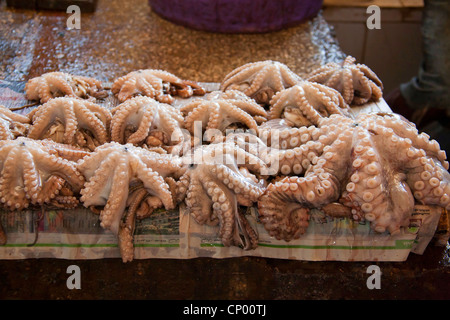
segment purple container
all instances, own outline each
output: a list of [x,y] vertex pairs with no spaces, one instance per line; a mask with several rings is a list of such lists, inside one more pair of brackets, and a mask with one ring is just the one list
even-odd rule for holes
[[194,29],[212,32],[227,33],[260,33],[280,30],[284,28],[293,26],[315,16],[321,9],[323,2],[322,0],[148,0],[153,11],[169,21]]

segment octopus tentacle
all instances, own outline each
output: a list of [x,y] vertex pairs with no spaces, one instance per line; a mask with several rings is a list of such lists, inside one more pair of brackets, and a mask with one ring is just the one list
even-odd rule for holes
[[148,97],[134,97],[120,104],[112,110],[113,115],[111,123],[111,140],[120,143],[130,143],[136,146],[161,147],[165,150],[180,154],[186,141],[183,131],[183,117],[180,111],[167,104],[164,104]]
[[229,246],[233,245],[235,223],[234,225],[234,213],[236,209],[237,211],[236,203],[231,203],[226,196],[223,190],[219,186],[219,185],[211,180],[206,179],[202,183],[202,185],[207,194],[212,200],[212,207],[215,214],[218,218],[220,227],[219,235],[222,241],[225,246]]
[[261,159],[265,166],[266,173],[272,175],[283,174],[281,175],[300,174],[306,171],[311,165],[317,161],[318,157],[322,152],[324,145],[318,141],[308,141],[298,147],[296,147],[289,149],[279,149],[275,147],[269,147],[266,141],[250,133],[237,133],[235,134],[229,134],[225,139],[225,141],[233,143],[250,154]]
[[128,184],[129,174],[125,157],[120,157],[117,162],[117,166],[112,179],[110,193],[108,194],[108,198],[100,215],[101,226],[106,229],[110,229],[114,234],[118,234],[120,221],[126,206],[126,200],[128,196],[129,182]]
[[[251,63],[247,63],[233,70],[228,74],[224,78],[221,85],[221,90],[226,91],[230,85],[238,79],[249,79],[244,83],[246,87],[237,89],[239,88],[234,85],[232,86],[231,90],[237,90],[245,92],[245,91],[250,85],[251,81],[255,76],[255,71],[259,69],[257,64]],[[243,89],[245,90],[238,90]]]
[[5,140],[14,139],[20,136],[26,136],[29,128],[30,120],[28,116],[16,113],[5,107],[0,104],[0,140]]
[[[161,200],[165,208],[169,210],[174,208],[174,204],[172,196],[169,187],[162,176],[160,176],[158,172],[151,169],[146,166],[138,159],[140,163],[137,167],[136,170],[137,177],[142,181],[144,186],[147,190],[149,194],[156,196]],[[156,185],[160,186],[157,188],[153,187]]]
[[314,125],[318,125],[320,119],[328,116],[332,114],[338,114],[350,117],[349,108],[339,93],[335,90],[320,84],[307,81],[302,81],[292,87],[279,92],[274,96],[270,102],[269,119],[285,118],[298,127]]
[[215,100],[193,101],[180,109],[185,115],[185,127],[191,134],[195,134],[196,126],[200,122],[202,129],[211,132],[214,130],[224,133],[227,128],[234,124],[242,125],[249,129],[256,131],[259,128],[254,116],[265,116],[266,112],[261,108],[255,106],[254,102],[241,100],[225,99],[219,99]]
[[[83,205],[96,211],[96,206],[104,206],[99,210],[101,224],[103,228],[110,230],[119,238],[120,246],[124,261],[130,261],[129,249],[133,247],[132,240],[132,232],[134,228],[134,220],[139,212],[142,218],[158,207],[164,206],[168,210],[173,209],[175,205],[173,194],[175,181],[170,179],[182,174],[181,161],[176,161],[174,157],[153,152],[129,144],[123,145],[116,142],[111,142],[96,148],[94,152],[78,161],[77,165],[80,172],[84,175],[86,182],[80,192]],[[145,190],[145,197],[141,198],[139,190]],[[131,205],[131,210],[125,211]]]
[[259,158],[240,150],[238,146],[228,142],[216,142],[213,144],[200,146],[194,150],[194,154],[186,157],[185,161],[192,162],[184,174],[177,182],[177,199],[181,199],[185,195],[185,203],[188,211],[199,224],[219,225],[219,235],[223,244],[228,246],[237,245],[249,250],[257,245],[256,233],[239,210],[241,206],[252,206],[263,192],[264,186],[259,177],[265,170],[265,164]]
[[[290,177],[286,177],[268,186],[265,193],[258,201],[258,209],[264,226],[269,233],[279,239],[284,239],[288,241],[299,237],[307,230],[309,217],[308,213],[310,208],[320,208],[338,200],[340,196],[340,183],[346,175],[347,169],[348,155],[352,145],[353,136],[353,132],[343,132],[324,152],[318,159],[317,162],[308,169],[303,177],[294,176]],[[342,158],[340,154],[344,155]]]
[[[0,143],[0,169],[2,173],[0,180],[0,190],[1,202],[7,207],[11,209],[22,209],[26,208],[30,205],[40,205],[51,202],[58,205],[65,207],[64,203],[58,203],[66,200],[57,196],[67,181],[70,186],[70,192],[78,192],[84,183],[84,178],[77,170],[75,162],[63,158],[57,155],[57,151],[52,153],[43,143],[23,137],[20,137],[14,140],[5,140]],[[55,151],[57,147],[55,143],[52,147]]]
[[120,102],[123,102],[138,95],[143,95],[155,99],[160,102],[170,104],[174,101],[173,95],[178,95],[186,98],[195,95],[203,95],[207,92],[199,84],[193,81],[186,81],[181,79],[175,75],[163,70],[148,69],[131,72],[114,80],[111,89],[113,93],[117,96]]
[[432,205],[438,205],[447,209],[448,211],[450,208],[450,175],[447,170],[443,170],[442,164],[431,159],[420,156],[418,156],[419,162],[416,167],[411,169],[407,175],[407,181],[416,200],[420,203]]
[[133,201],[130,203],[128,208],[120,224],[118,234],[118,243],[123,263],[124,262],[128,262],[133,260],[134,254],[134,250],[133,239],[135,227],[136,213],[139,206],[147,193],[145,189],[138,189],[133,197]]
[[[405,119],[404,119],[397,115],[393,114],[381,114],[375,122],[381,126],[379,127],[384,127],[388,135],[395,134],[409,140],[411,145],[419,149],[423,149],[426,153],[426,154],[439,160],[446,170],[450,168],[447,160],[445,151],[440,149],[439,143],[435,140],[430,140],[430,136],[423,132],[419,133],[414,124]],[[362,115],[361,118],[364,122],[368,122],[373,121],[373,117],[367,117]]]
[[[109,124],[111,117],[110,111],[107,109],[88,101],[85,101],[73,98],[55,98],[33,110],[29,115],[31,120],[31,125],[28,133],[28,137],[34,139],[50,139],[56,142],[68,144],[88,149],[92,151],[96,146],[106,143],[109,139]],[[76,139],[78,134],[85,135],[87,139]],[[92,141],[93,145],[87,144],[78,145],[77,143],[84,143],[88,140]]]
[[[84,173],[85,177],[89,177],[89,181],[85,183],[83,190],[81,190],[81,196],[80,200],[88,207],[95,206],[101,206],[105,204],[109,196],[107,189],[96,188],[97,185],[108,185],[112,184],[113,175],[105,174],[105,172],[113,172],[115,168],[118,164],[117,160],[109,161],[100,161],[102,160],[98,152],[96,157],[91,157],[87,160],[99,161],[98,167],[94,167],[94,164],[90,164],[89,161],[84,161],[79,163],[78,166],[79,170]],[[95,170],[84,169],[89,167],[95,168]]]
[[[270,235],[280,240],[281,239],[288,241],[299,238],[303,234],[305,233],[309,224],[309,209],[298,202],[295,192],[295,182],[293,180],[292,189],[288,187],[282,193],[275,184],[270,184],[267,189],[258,202],[258,210],[260,215],[260,219],[269,235]],[[296,178],[292,177],[290,178],[285,178],[283,183],[290,181]]]
[[[147,136],[153,117],[154,110],[152,108],[147,112],[143,112],[138,103],[138,100],[132,99],[118,107],[114,113],[111,126],[111,139],[122,144],[127,143],[136,144],[144,140]],[[132,125],[138,129],[127,136],[126,133],[126,127]],[[137,123],[128,123],[127,119],[131,114],[135,117],[137,117]]]
[[85,181],[84,178],[78,170],[76,164],[70,161],[63,158],[53,157],[49,157],[45,151],[39,151],[34,156],[34,160],[38,166],[42,167],[42,170],[49,172],[54,175],[58,175],[68,182],[74,192],[79,192],[83,186]]
[[[29,199],[33,193],[37,191],[38,187],[38,182],[39,180],[36,175],[30,160],[30,156],[25,153],[23,167],[16,167],[22,157],[22,153],[21,150],[11,150],[8,155],[3,164],[3,168],[0,180],[0,186],[1,202],[6,206],[13,209],[22,209],[28,207],[30,202]],[[22,180],[21,176],[24,176],[24,181]],[[29,189],[30,193],[27,192]]]
[[221,83],[220,90],[224,91],[231,90],[238,90],[243,92],[248,96],[254,99],[259,103],[264,105],[268,105],[274,94],[296,84],[301,79],[284,64],[277,61],[267,60],[265,61],[261,61],[248,63],[233,70],[225,76]]
[[[330,78],[330,82],[327,83],[330,87],[335,88],[341,92],[343,97],[345,101],[353,101],[354,97],[355,86],[355,82],[353,79],[353,75],[352,70],[348,69],[344,69],[342,73],[342,76],[340,78],[339,73],[336,73],[337,78],[336,81],[338,79],[342,81],[342,83],[331,81],[332,78]],[[342,84],[347,84],[349,85],[344,85]]]
[[[341,202],[351,207],[354,220],[362,220],[375,221],[374,226],[377,221],[381,220],[391,207],[386,189],[387,183],[381,172],[381,168],[379,164],[380,160],[380,155],[375,151],[366,131],[358,130],[359,134],[357,138],[361,141],[357,147],[353,150],[352,154],[353,158],[350,178],[342,197]],[[381,231],[380,225],[377,230]]]
[[351,56],[347,56],[342,63],[338,64],[333,62],[319,67],[311,72],[306,79],[306,80],[323,84],[335,89],[341,93],[346,103],[350,105],[362,105],[372,100],[375,101],[379,100],[382,96],[383,85],[381,81],[373,71],[365,65],[357,63],[355,58]]
[[190,213],[196,222],[200,224],[200,225],[205,224],[212,226],[218,225],[219,221],[217,215],[211,213],[211,210],[213,202],[204,191],[203,186],[203,182],[198,183],[193,183],[189,185],[186,193],[186,197],[185,201]]
[[73,75],[61,72],[49,72],[28,80],[25,87],[26,97],[30,100],[40,100],[41,103],[45,103],[54,98],[64,96],[85,99],[90,99],[105,98],[107,94],[103,87],[101,82],[93,78]]

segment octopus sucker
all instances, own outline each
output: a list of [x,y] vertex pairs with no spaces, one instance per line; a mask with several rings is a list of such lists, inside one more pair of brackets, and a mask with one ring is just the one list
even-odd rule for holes
[[349,105],[362,105],[370,101],[377,101],[383,96],[383,85],[381,81],[375,73],[370,68],[365,65],[357,63],[355,58],[351,56],[347,56],[341,63],[332,62],[319,67],[312,71],[306,78],[306,80],[323,84],[340,92],[345,102]]
[[242,92],[253,99],[258,103],[262,105],[268,105],[274,94],[282,90],[290,87],[296,84],[301,78],[288,68],[289,67],[279,61],[266,60],[262,61],[248,63],[237,68],[232,71],[223,78],[220,89],[223,91],[232,90],[237,90]]
[[[141,210],[149,212],[156,208],[147,205],[154,205],[169,210],[175,207],[173,188],[169,184],[167,178],[172,177],[179,177],[183,172],[181,161],[177,161],[174,157],[153,152],[128,144],[123,145],[116,142],[110,142],[99,147],[92,153],[78,161],[77,166],[80,172],[84,175],[86,182],[80,192],[81,196],[80,200],[85,207],[99,210],[101,226],[119,237],[120,247],[124,261],[130,261],[129,247],[134,247],[132,243],[135,217],[137,211],[136,206]],[[135,195],[136,189],[145,190],[145,198]],[[158,199],[157,201],[143,201],[149,198]],[[142,185],[137,189],[136,185]],[[128,200],[133,197],[133,201]],[[131,210],[127,210],[131,205]]]
[[[280,174],[285,175],[300,174],[310,167],[322,150],[323,145],[318,142],[313,142],[290,149],[279,149],[275,147],[269,147],[267,143],[256,135],[249,133],[233,133],[227,135],[222,141],[234,144],[261,160],[266,166],[265,170],[268,175],[276,175]],[[272,139],[272,144],[278,145],[276,144]]]
[[[92,151],[98,146],[103,144],[109,142],[109,129],[111,118],[111,114],[109,110],[92,102],[68,97],[55,98],[36,108],[29,113],[31,123],[27,137],[37,140],[40,139],[50,139],[56,142],[72,145]],[[76,138],[81,136],[83,139]]]
[[61,97],[69,97],[85,99],[94,101],[97,99],[102,99],[107,97],[108,95],[107,91],[103,88],[101,81],[89,77],[74,75],[62,72],[49,72],[28,80],[25,87],[26,96],[28,100],[36,100],[45,103],[54,98]]
[[309,214],[310,209],[300,204],[297,200],[297,195],[288,189],[285,191],[279,191],[271,184],[258,202],[258,210],[260,214],[260,220],[269,234],[279,240],[291,241],[298,238],[305,233],[309,224],[310,215]]
[[292,87],[283,90],[274,95],[270,102],[270,107],[268,115],[269,119],[284,118],[290,121],[295,127],[309,126],[313,125],[317,126],[321,118],[328,117],[332,114],[337,114],[351,117],[349,111],[349,106],[343,99],[340,93],[334,89],[318,83],[302,80]]
[[388,137],[394,137],[394,140],[401,136],[402,148],[409,148],[407,155],[413,159],[416,153],[420,153],[422,155],[426,154],[439,160],[447,171],[450,168],[446,156],[445,151],[440,149],[439,143],[435,140],[431,140],[429,135],[423,132],[419,133],[415,125],[406,119],[396,114],[381,114],[382,120],[385,128],[388,128],[381,133]]
[[123,102],[135,96],[146,96],[154,99],[160,102],[170,104],[174,102],[174,96],[179,96],[183,98],[187,98],[196,95],[201,96],[206,94],[206,90],[199,84],[193,81],[183,80],[177,76],[164,70],[150,69],[144,69],[140,70],[136,70],[114,80],[114,81],[110,90],[116,95],[120,102]]
[[323,143],[318,141],[322,136],[324,144],[332,140],[324,135],[318,136],[316,130],[318,129],[314,126],[309,126],[295,127],[294,123],[286,119],[276,118],[259,125],[258,132],[259,138],[265,142],[267,146],[279,149],[294,149],[302,146],[306,146],[309,141],[313,142],[317,145]]

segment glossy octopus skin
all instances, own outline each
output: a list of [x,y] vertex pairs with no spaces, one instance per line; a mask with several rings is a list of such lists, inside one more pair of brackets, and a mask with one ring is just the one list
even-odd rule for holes
[[[132,243],[135,217],[140,206],[150,205],[146,210],[149,215],[156,208],[163,207],[168,210],[175,208],[171,186],[175,186],[172,179],[180,176],[183,171],[180,158],[156,153],[128,144],[120,144],[116,142],[111,142],[98,147],[94,152],[77,162],[78,168],[87,181],[81,191],[81,201],[85,207],[91,208],[94,212],[100,211],[101,226],[105,229],[110,230],[118,237],[123,262],[132,261],[134,254]],[[131,211],[126,209],[131,206]],[[132,197],[136,201],[131,201]]]
[[[7,210],[13,211],[35,208],[44,211],[45,207],[62,209],[73,208],[79,205],[78,194],[84,183],[84,179],[77,169],[76,162],[88,154],[83,150],[46,140],[38,141],[21,136],[14,139],[0,140],[0,205]],[[7,244],[7,235],[0,224],[0,245]]]
[[373,230],[380,233],[387,231],[393,234],[409,224],[415,202],[430,205],[435,205],[450,209],[450,177],[445,152],[441,150],[438,143],[423,133],[419,134],[413,124],[394,114],[372,114],[362,114],[355,119],[335,115],[319,120],[320,136],[325,147],[303,176],[289,175],[269,185],[265,193],[257,202],[262,221],[270,234],[280,239],[291,240],[299,237],[307,230],[310,208],[320,209],[335,203],[345,207],[353,220],[369,222]]
[[201,96],[205,94],[206,90],[200,85],[194,81],[184,80],[173,74],[163,70],[151,69],[144,69],[140,70],[136,70],[116,79],[112,84],[111,91],[116,95],[120,102],[123,102],[133,97],[141,95],[153,98],[159,102],[171,104],[174,100],[174,96],[179,96],[183,98],[187,98],[195,95]]
[[130,143],[136,146],[146,147],[150,148],[159,147],[172,154],[181,154],[184,147],[185,142],[189,143],[188,139],[185,139],[184,126],[184,119],[182,113],[177,109],[168,104],[162,103],[148,97],[143,96],[129,99],[112,109],[111,134],[111,140],[123,144]]
[[193,154],[185,157],[184,161],[190,164],[184,175],[178,180],[177,197],[178,201],[184,201],[188,211],[197,223],[218,226],[218,233],[223,246],[237,246],[247,250],[256,248],[258,241],[257,234],[248,221],[242,211],[242,207],[252,206],[257,200],[264,190],[264,181],[261,177],[265,167],[264,163],[256,157],[233,144],[222,143],[203,145],[193,150]]
[[243,65],[235,69],[225,76],[221,83],[220,89],[223,91],[232,90],[237,90],[242,92],[253,99],[258,103],[264,105],[268,105],[274,94],[280,91],[295,85],[301,79],[286,65],[278,61],[266,60],[264,61],[252,62]]
[[257,131],[259,124],[267,120],[267,114],[266,110],[251,99],[221,97],[216,99],[196,99],[180,108],[185,117],[185,128],[193,135],[198,134],[196,130],[207,137],[204,138],[212,140],[214,136],[219,136],[226,135],[228,131],[232,131],[238,129]]
[[30,125],[30,120],[28,116],[16,113],[5,107],[0,104],[0,140],[11,140],[16,138],[20,136],[26,136]]
[[69,97],[93,100],[106,98],[108,95],[107,91],[103,88],[101,81],[89,77],[74,75],[62,72],[49,72],[37,77],[30,79],[26,84],[25,90],[27,99],[40,101],[41,103],[45,103],[54,98],[59,97]]
[[73,193],[77,194],[83,186],[85,180],[76,167],[76,161],[86,155],[82,150],[73,149],[53,142],[38,141],[19,136],[16,140],[0,140],[0,199],[3,206],[10,210],[22,210],[31,206],[41,206],[45,204],[49,204],[61,207],[74,207],[79,203],[74,196],[64,196],[59,194],[62,188],[68,183]]
[[383,96],[383,86],[382,82],[374,72],[370,68],[363,64],[357,63],[355,58],[351,56],[347,56],[342,63],[337,63],[333,62],[322,66],[312,71],[310,75],[305,79],[315,82],[320,83],[335,89],[341,93],[346,103],[350,105],[362,105],[370,101],[378,101]]
[[27,136],[32,139],[50,139],[56,142],[72,145],[92,151],[98,146],[110,141],[109,129],[112,116],[108,109],[90,101],[67,97],[55,98],[34,109],[28,114],[31,123]]
[[[265,171],[267,176],[282,176],[295,174],[298,175],[304,173],[318,157],[322,152],[325,145],[319,141],[311,140],[305,141],[305,143],[291,148],[279,148],[280,142],[284,145],[283,140],[278,138],[278,134],[271,130],[272,137],[266,135],[267,131],[261,137],[255,134],[246,132],[241,132],[231,133],[216,142],[225,142],[234,144],[260,159],[265,163],[266,167]],[[310,127],[303,136],[308,135],[309,138],[318,136],[319,132],[316,127]]]
[[324,85],[308,81],[301,81],[292,87],[279,92],[270,100],[269,119],[283,118],[288,120],[297,127],[317,125],[321,118],[330,116],[332,114],[337,114],[351,117],[350,110],[348,105],[338,91]]

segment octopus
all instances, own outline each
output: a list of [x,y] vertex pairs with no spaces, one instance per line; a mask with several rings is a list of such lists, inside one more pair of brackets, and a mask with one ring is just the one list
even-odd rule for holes
[[30,123],[30,119],[25,115],[18,114],[5,107],[0,105],[0,140],[11,140],[16,138],[20,136],[26,136],[29,128]]
[[335,210],[340,217],[344,216],[359,222],[368,222],[374,232],[395,234],[409,225],[415,202],[426,205],[436,205],[450,210],[450,175],[447,171],[449,167],[445,153],[435,140],[430,140],[426,133],[419,134],[414,124],[395,114],[370,113],[359,115],[356,119],[335,115],[320,119],[318,125],[320,132],[319,139],[325,146],[320,154],[302,176],[298,175],[288,175],[268,185],[264,194],[259,198],[258,207],[261,221],[270,235],[288,241],[299,238],[308,228],[311,208],[319,209],[331,216]]
[[344,115],[350,118],[349,106],[344,100],[341,94],[336,90],[321,84],[308,81],[302,81],[297,84],[287,89],[278,92],[270,101],[270,108],[268,114],[270,119],[285,118],[298,127],[316,125],[322,117],[327,117],[333,114]]
[[79,203],[75,196],[84,185],[84,178],[77,169],[76,161],[87,155],[83,151],[53,142],[32,140],[26,137],[19,137],[14,140],[0,140],[0,201],[2,206],[9,210],[22,210],[32,206],[40,206],[48,204],[63,208],[73,208]]
[[94,101],[97,99],[103,99],[108,96],[108,92],[103,87],[101,81],[89,77],[74,75],[62,72],[49,72],[28,80],[25,87],[26,96],[28,100],[36,100],[46,104],[50,99],[58,97],[69,97],[85,99]]
[[[0,140],[0,205],[8,210],[22,210],[31,207],[40,207],[43,215],[46,207],[55,207],[61,209],[75,208],[78,204],[77,194],[85,182],[76,167],[76,162],[87,154],[83,150],[49,141],[37,141],[21,136],[13,140]],[[0,245],[7,244],[7,235],[0,224]]]
[[120,144],[116,142],[110,142],[98,147],[95,151],[78,161],[78,169],[85,178],[86,182],[80,192],[80,199],[84,206],[99,214],[100,224],[102,228],[110,231],[117,236],[121,257],[124,262],[132,261],[134,257],[134,251],[133,236],[136,218],[148,217],[155,209],[163,207],[168,210],[175,209],[174,193],[176,184],[175,180],[183,174],[183,167],[180,158],[149,151],[131,144]]
[[197,147],[190,156],[185,156],[184,161],[190,162],[188,167],[177,183],[177,201],[179,202],[183,200],[189,213],[198,224],[218,227],[218,234],[222,244],[227,247],[232,246],[237,246],[246,250],[256,249],[258,242],[258,235],[244,215],[243,208],[253,206],[265,190],[265,182],[263,176],[265,165],[259,158],[231,143],[215,143]]
[[144,69],[131,72],[124,76],[118,78],[112,83],[111,91],[116,95],[120,102],[123,102],[133,97],[141,95],[153,98],[160,102],[171,104],[174,100],[174,96],[179,96],[183,98],[187,98],[193,96],[203,96],[206,92],[205,90],[201,85],[196,82],[188,80],[182,80],[177,76],[164,70],[148,69]]
[[162,148],[167,152],[178,155],[182,153],[186,142],[191,140],[185,139],[185,135],[183,131],[184,123],[184,119],[183,115],[179,110],[168,104],[159,102],[149,97],[142,96],[132,98],[120,104],[111,110],[113,115],[111,123],[111,140],[123,144],[129,143],[138,146],[151,148]]
[[[295,141],[295,145],[291,145],[287,148],[280,148],[280,144],[284,145],[286,141],[284,138],[277,139],[279,136],[283,136],[290,131],[283,128],[280,134],[277,129],[272,129],[269,134],[266,130],[259,136],[251,132],[238,132],[229,134],[216,142],[223,142],[232,143],[262,160],[266,167],[263,173],[267,176],[276,177],[295,174],[296,175],[304,173],[318,157],[322,152],[325,146],[322,142],[317,141],[320,134],[319,130],[313,126],[309,127],[291,128],[301,134],[301,139],[297,139],[294,135],[290,140]],[[268,139],[268,134],[273,136]]]
[[286,65],[278,61],[266,60],[264,61],[253,62],[245,64],[235,69],[226,75],[222,81],[220,87],[221,91],[233,90],[237,90],[242,92],[254,99],[258,103],[267,106],[272,98],[274,94],[297,84],[302,79],[297,75]]
[[350,105],[362,105],[370,101],[377,101],[383,96],[383,86],[382,82],[379,78],[370,68],[363,64],[356,63],[356,59],[351,56],[347,56],[342,63],[331,62],[315,69],[308,75],[307,80],[323,84],[335,89],[341,93],[346,103]]
[[217,136],[221,136],[229,130],[244,129],[254,131],[258,131],[258,125],[267,120],[267,113],[264,108],[251,99],[238,98],[234,96],[229,97],[225,96],[223,97],[204,99],[196,99],[181,107],[180,110],[185,116],[185,128],[194,136],[201,132],[206,134],[206,140],[212,140]]
[[40,106],[32,110],[28,115],[30,119],[31,123],[28,133],[28,137],[32,139],[50,139],[56,142],[72,145],[92,151],[97,147],[109,141],[109,129],[112,116],[108,109],[90,101],[67,97],[61,97],[52,99]]

